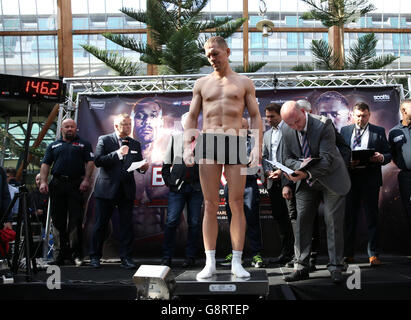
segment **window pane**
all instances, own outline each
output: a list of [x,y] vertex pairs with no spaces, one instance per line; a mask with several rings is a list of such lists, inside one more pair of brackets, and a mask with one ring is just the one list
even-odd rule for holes
[[89,29],[89,19],[87,18],[73,18],[73,30],[80,30]]
[[37,6],[38,14],[51,14],[56,15],[57,13],[57,0],[37,0]]
[[55,21],[55,20],[54,16],[50,16],[49,18],[38,18],[38,26],[39,30],[56,30]]
[[88,9],[87,0],[71,0],[72,15],[73,14],[86,14],[88,13]]
[[37,12],[36,5],[36,1],[30,0],[19,0],[20,6],[20,14],[23,15],[35,15]]
[[4,30],[20,30],[20,19],[4,19],[4,25],[3,23]]
[[19,10],[18,1],[2,0],[2,3],[3,15],[17,15],[19,14]]
[[[122,0],[106,0],[106,11],[108,14],[113,13],[122,13],[118,10],[122,8]],[[137,2],[139,1],[134,1],[133,8],[136,9],[136,2],[139,3]]]
[[89,13],[105,13],[105,1],[101,0],[89,0]]
[[107,28],[114,29],[118,29],[123,28],[123,21],[124,21],[123,17],[108,17],[107,20]]

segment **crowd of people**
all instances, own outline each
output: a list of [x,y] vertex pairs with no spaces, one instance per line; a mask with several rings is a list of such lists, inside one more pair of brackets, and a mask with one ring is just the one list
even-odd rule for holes
[[[370,123],[371,107],[360,101],[349,111],[347,99],[335,92],[322,95],[317,102],[315,111],[307,100],[287,101],[283,104],[269,103],[265,108],[265,118],[270,128],[263,133],[263,124],[255,94],[255,89],[251,80],[232,71],[229,65],[230,50],[222,38],[213,36],[205,43],[205,54],[215,72],[196,81],[189,112],[182,117],[183,132],[176,133],[170,137],[162,165],[162,176],[168,189],[168,209],[164,227],[162,264],[171,267],[176,244],[176,235],[184,207],[187,206],[187,223],[188,227],[184,267],[195,267],[198,254],[198,240],[202,231],[206,261],[205,266],[197,275],[198,280],[207,279],[216,273],[216,251],[220,180],[223,167],[227,181],[224,191],[229,222],[232,250],[222,264],[231,266],[232,274],[244,279],[251,275],[243,267],[242,255],[246,236],[250,244],[252,266],[259,268],[270,262],[290,267],[294,270],[284,278],[288,282],[308,279],[310,272],[315,272],[319,247],[319,206],[323,206],[329,262],[327,266],[333,282],[342,283],[344,269],[347,264],[355,262],[357,223],[361,208],[365,213],[368,235],[367,253],[371,267],[381,265],[379,244],[378,211],[379,196],[382,183],[382,167],[393,161],[400,170],[398,178],[401,197],[411,231],[411,100],[403,100],[400,106],[401,122],[389,131],[388,139],[384,128]],[[48,146],[36,182],[37,188],[30,196],[32,212],[44,225],[49,197],[50,214],[53,224],[54,264],[63,265],[69,260],[79,266],[83,265],[84,258],[82,230],[86,193],[93,189],[95,201],[95,217],[89,248],[90,266],[100,268],[107,228],[115,207],[119,212],[119,253],[122,267],[129,269],[137,267],[132,259],[133,245],[133,209],[136,196],[136,177],[145,174],[152,164],[148,151],[152,144],[153,129],[147,129],[146,123],[159,117],[162,108],[156,103],[150,109],[147,102],[141,102],[146,107],[131,114],[118,114],[114,120],[114,132],[99,137],[94,154],[91,144],[78,136],[76,123],[71,119],[63,120],[61,127],[61,138]],[[260,195],[257,179],[262,180],[270,199],[272,215],[278,226],[281,252],[278,257],[264,263],[259,210]],[[1,207],[3,212],[16,190],[15,169],[7,171],[7,191],[3,180],[1,186]],[[371,152],[367,159],[357,159],[352,156],[356,150],[367,150]],[[3,213],[4,228],[11,228],[12,215],[18,212],[17,206],[7,218]],[[200,112],[203,118],[201,133],[197,128]],[[140,162],[138,169],[129,172],[130,164]],[[100,169],[93,187],[93,174],[95,167]],[[346,116],[352,124],[343,123],[340,118]],[[149,197],[153,194],[150,190],[144,190]],[[288,174],[282,166],[290,168]],[[50,168],[52,177],[49,183]]]

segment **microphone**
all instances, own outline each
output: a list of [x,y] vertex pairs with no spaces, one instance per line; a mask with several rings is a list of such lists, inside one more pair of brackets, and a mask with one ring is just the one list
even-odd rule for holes
[[[121,141],[121,146],[127,146],[128,148],[129,144],[129,140],[126,138],[122,138]],[[127,155],[125,155],[127,154],[123,155],[123,160],[121,161],[124,161]]]
[[121,138],[121,146],[129,146],[129,140],[127,138],[123,138],[122,140]]

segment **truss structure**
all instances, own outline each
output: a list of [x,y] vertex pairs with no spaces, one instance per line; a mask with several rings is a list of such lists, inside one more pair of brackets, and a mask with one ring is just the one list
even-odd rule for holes
[[[254,73],[244,74],[253,80],[257,90],[304,88],[361,87],[398,86],[400,93],[401,99],[411,98],[411,69],[387,69],[383,70],[346,70],[324,71],[292,72],[266,73]],[[59,121],[77,112],[79,97],[81,95],[133,94],[176,92],[192,92],[195,81],[199,78],[206,75],[197,73],[196,75],[174,75],[150,76],[106,77],[67,78],[63,79],[67,86],[67,99],[63,106],[63,111],[59,117]]]

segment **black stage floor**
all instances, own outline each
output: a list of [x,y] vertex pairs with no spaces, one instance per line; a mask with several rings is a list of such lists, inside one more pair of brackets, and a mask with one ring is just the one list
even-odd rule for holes
[[[293,269],[271,265],[258,270],[266,270],[269,282],[269,293],[265,300],[403,300],[411,299],[411,257],[399,256],[381,256],[384,265],[372,268],[368,266],[367,257],[359,257],[356,264],[360,269],[360,289],[349,289],[345,281],[339,285],[333,284],[330,280],[329,273],[326,268],[326,258],[320,259],[317,271],[310,274],[310,279],[288,284],[283,280],[284,275],[290,273]],[[86,263],[83,267],[67,266],[61,266],[61,289],[48,290],[47,285],[47,279],[50,275],[44,269],[33,275],[32,282],[27,282],[24,271],[14,276],[14,284],[0,284],[0,300],[136,300],[136,288],[133,282],[132,278],[139,265],[159,265],[161,260],[153,260],[134,259],[138,266],[135,270],[126,270],[119,267],[119,261],[111,261],[103,262],[101,269],[93,269]],[[182,260],[173,260],[174,265],[171,272],[173,278],[188,270],[181,268]],[[244,266],[250,270],[254,270],[250,265],[250,261],[245,260]],[[199,260],[198,267],[190,270],[200,270],[204,262]],[[211,297],[207,299],[224,300],[225,296]],[[230,268],[218,266],[219,271]],[[345,273],[345,279],[352,275]],[[178,302],[183,297],[175,297]],[[190,299],[197,299],[194,295]]]

